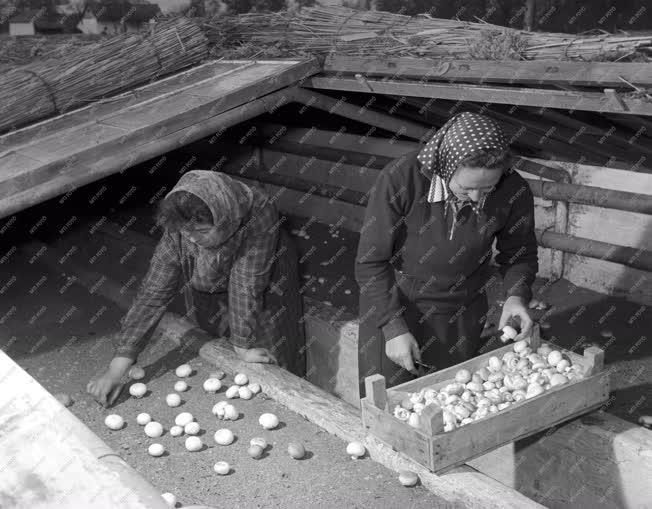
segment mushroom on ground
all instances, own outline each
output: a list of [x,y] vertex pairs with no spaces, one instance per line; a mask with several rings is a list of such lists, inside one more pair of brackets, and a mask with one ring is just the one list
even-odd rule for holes
[[250,457],[254,459],[258,459],[262,456],[263,452],[263,448],[259,445],[255,444],[251,445],[250,445],[247,451]]
[[240,387],[239,388],[239,396],[241,399],[248,400],[252,398],[253,394],[251,390],[246,386],[242,386]]
[[183,412],[179,414],[178,414],[175,419],[175,424],[179,426],[183,427],[190,422],[191,422],[195,419],[194,418],[192,414],[188,412]]
[[137,415],[136,420],[138,424],[144,426],[150,422],[152,421],[152,420],[151,416],[147,413],[141,413]]
[[145,425],[144,431],[147,436],[151,438],[156,438],[162,436],[163,432],[163,428],[161,424],[155,421],[151,421]]
[[165,451],[165,449],[163,445],[158,443],[154,443],[149,446],[148,451],[149,454],[154,457],[158,457],[162,455]]
[[229,445],[233,442],[235,438],[233,432],[228,429],[224,428],[216,431],[214,435],[214,439],[217,444],[225,446]]
[[403,486],[410,487],[416,485],[419,479],[417,474],[411,471],[405,470],[399,470],[399,481]]
[[366,451],[365,446],[361,442],[357,441],[353,441],[348,444],[346,448],[346,453],[351,456],[352,459],[357,459],[365,455]]
[[180,406],[181,402],[181,398],[179,394],[177,393],[171,393],[166,396],[166,404],[170,407],[176,407]]
[[170,435],[174,437],[177,437],[182,435],[184,431],[184,428],[180,426],[176,425],[175,425],[170,428]]
[[254,394],[258,394],[260,391],[261,393],[261,387],[259,383],[251,383],[247,385],[247,388]]
[[192,367],[188,364],[181,364],[183,365],[178,366],[175,371],[176,376],[183,378],[190,376],[192,372]]
[[197,435],[200,431],[200,427],[199,423],[193,421],[185,425],[184,430],[185,433],[189,435]]
[[128,377],[135,380],[139,380],[145,377],[145,372],[143,368],[139,366],[135,365],[130,368],[130,369],[128,373]]
[[230,466],[228,462],[223,461],[219,461],[214,464],[214,471],[220,475],[226,475],[228,474],[230,470]]
[[183,392],[187,390],[188,388],[188,386],[186,382],[182,380],[178,381],[174,384],[174,390],[178,392]]
[[299,443],[292,443],[288,444],[288,454],[294,459],[300,459],[304,457],[305,455],[305,449],[303,445]]
[[221,388],[222,384],[220,380],[216,378],[208,378],[208,379],[204,381],[203,386],[204,391],[214,393],[218,392]]
[[263,428],[268,429],[274,429],[279,425],[279,421],[278,417],[273,414],[269,413],[263,413],[259,418],[259,423]]
[[203,446],[203,442],[202,441],[199,437],[195,436],[189,436],[185,441],[185,446],[188,451],[193,452],[199,451]]
[[248,384],[249,382],[247,375],[242,373],[237,373],[234,378],[234,382],[236,385],[243,386]]
[[138,382],[131,385],[129,389],[129,393],[133,396],[137,398],[141,398],[142,397],[146,394],[147,390],[147,386],[143,383]]
[[176,507],[177,502],[177,498],[174,494],[167,492],[161,495],[162,497],[165,501],[170,507]]
[[228,404],[224,406],[224,418],[227,420],[231,420],[236,421],[239,417],[239,413],[237,409],[236,409],[234,405],[233,405]]
[[220,419],[224,418],[225,413],[224,409],[229,404],[225,401],[221,401],[219,402],[213,406],[212,411],[213,414]]
[[120,416],[116,414],[111,414],[106,417],[104,422],[107,427],[112,430],[120,430],[124,425],[124,419]]
[[58,393],[53,396],[65,407],[70,407],[73,403],[71,396],[65,393]]
[[239,396],[239,386],[235,385],[233,385],[228,388],[225,394],[227,398],[231,399],[238,398]]
[[250,445],[257,445],[263,449],[264,450],[266,449],[268,445],[266,439],[262,437],[255,437],[250,440]]

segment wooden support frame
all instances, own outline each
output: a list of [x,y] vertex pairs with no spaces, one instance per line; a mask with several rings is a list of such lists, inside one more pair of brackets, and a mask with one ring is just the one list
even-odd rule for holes
[[475,83],[519,83],[537,85],[550,85],[563,84],[581,86],[623,87],[622,77],[631,83],[646,86],[652,86],[652,71],[649,66],[636,63],[596,62],[576,62],[553,60],[536,60],[532,61],[512,60],[441,60],[407,57],[389,58],[344,56],[335,54],[327,56],[322,70],[327,73],[359,73],[365,76],[384,76],[403,79],[436,80],[451,82],[456,81]]
[[427,82],[413,82],[370,79],[366,80],[366,86],[362,86],[357,79],[338,77],[320,76],[307,79],[304,83],[303,87],[319,90],[331,90],[373,93],[388,95],[400,95],[446,100],[533,106],[551,108],[640,115],[652,115],[652,102],[636,99],[622,98],[626,111],[620,104],[616,105],[603,93],[551,90],[547,89],[521,88],[493,85],[447,84]]

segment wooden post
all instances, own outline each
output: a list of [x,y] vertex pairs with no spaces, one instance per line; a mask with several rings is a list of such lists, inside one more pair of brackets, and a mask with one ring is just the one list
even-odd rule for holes
[[604,351],[598,347],[594,346],[590,346],[584,350],[584,357],[587,362],[587,368],[584,376],[591,376],[602,371],[604,364]]
[[427,405],[422,411],[420,418],[420,427],[429,435],[434,435],[438,433],[443,432],[444,428],[442,408],[438,405]]
[[365,378],[365,389],[366,397],[378,408],[385,411],[387,407],[387,399],[386,382],[385,377],[379,374],[375,374]]

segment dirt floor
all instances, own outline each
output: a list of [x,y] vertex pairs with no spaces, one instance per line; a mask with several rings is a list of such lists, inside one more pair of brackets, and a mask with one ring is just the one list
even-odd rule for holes
[[[137,202],[150,194],[143,186],[121,207],[88,207],[88,198],[72,197],[63,204],[53,200],[22,213],[14,221],[0,220],[3,248],[0,257],[0,347],[52,393],[67,392],[76,401],[70,410],[111,445],[122,452],[126,460],[162,491],[175,493],[182,504],[230,505],[252,507],[437,507],[438,499],[421,487],[410,489],[399,486],[395,474],[368,459],[353,462],[344,452],[345,443],[268,399],[234,402],[243,415],[237,422],[219,422],[209,413],[214,403],[224,398],[223,393],[208,397],[200,387],[210,368],[190,353],[180,354],[167,342],[153,342],[142,359],[151,393],[141,400],[123,397],[115,408],[107,412],[83,392],[88,379],[106,366],[112,354],[111,334],[116,331],[124,312],[111,302],[74,283],[74,264],[91,264],[93,269],[133,288],[145,274],[156,237],[147,210]],[[565,347],[578,349],[581,344],[594,342],[606,349],[607,368],[618,366],[611,374],[612,396],[607,411],[635,424],[640,415],[652,415],[651,388],[652,343],[647,340],[652,324],[652,314],[646,306],[584,290],[562,280],[551,285],[539,280],[535,289],[544,288],[539,297],[551,304],[551,309],[533,314],[552,327],[545,331],[547,338]],[[357,288],[352,274],[357,235],[314,223],[305,230],[309,238],[295,237],[302,256],[302,274],[325,278],[305,285],[307,295],[357,313]],[[191,411],[203,428],[207,449],[192,454],[183,449],[183,438],[172,438],[168,431],[175,415],[182,411]],[[88,230],[104,213],[117,222],[152,237],[152,245],[134,247]],[[190,379],[191,391],[183,394],[184,404],[178,408],[168,408],[163,400],[176,379],[172,369],[188,360],[198,372]],[[148,456],[146,446],[156,440],[147,438],[134,417],[144,410],[164,425],[165,433],[160,441],[170,453],[158,459]],[[32,259],[22,250],[31,235],[65,249],[69,255],[58,260],[61,270],[52,271],[39,258],[49,253],[36,253]],[[130,181],[123,176],[114,176],[86,189],[91,194],[109,181],[104,203],[129,188]],[[266,457],[255,461],[245,454],[249,438],[259,435],[267,437],[273,445]],[[239,439],[229,447],[216,446],[211,435],[220,427],[230,427]],[[265,432],[257,424],[258,415],[271,410],[284,424],[279,430]],[[121,414],[128,423],[124,431],[112,432],[103,426],[103,418],[112,411]],[[285,453],[288,441],[301,441],[310,453],[303,461],[293,460]],[[227,460],[235,467],[231,476],[219,477],[211,468],[217,460]],[[184,312],[175,301],[171,310]],[[292,222],[291,229],[300,228],[301,223]]]

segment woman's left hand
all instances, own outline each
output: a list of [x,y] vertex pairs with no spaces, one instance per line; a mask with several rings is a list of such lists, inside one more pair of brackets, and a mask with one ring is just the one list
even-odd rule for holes
[[271,363],[278,364],[277,360],[274,356],[269,350],[262,348],[249,348],[251,349],[236,347],[234,345],[234,350],[241,359],[246,362],[259,363]]
[[533,321],[528,312],[527,305],[522,297],[514,296],[510,296],[504,303],[501,317],[499,323],[499,328],[501,331],[503,327],[507,325],[510,318],[515,319],[520,325],[521,332],[515,337],[514,342],[529,338],[530,338],[533,325]]

